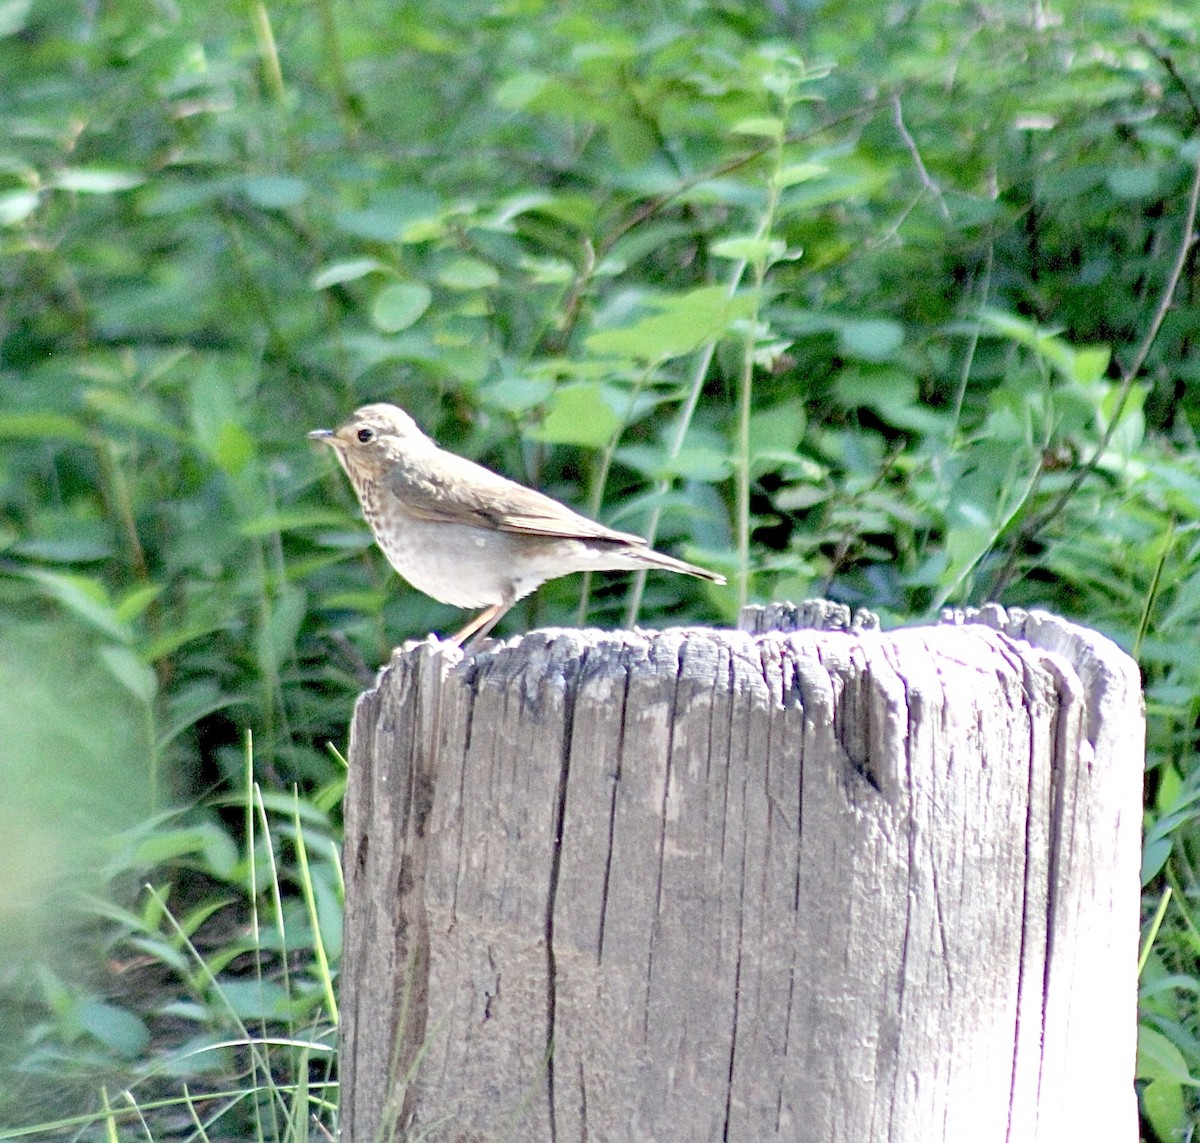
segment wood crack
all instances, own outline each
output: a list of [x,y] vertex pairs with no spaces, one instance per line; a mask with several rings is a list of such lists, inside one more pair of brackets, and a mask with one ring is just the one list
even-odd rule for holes
[[563,835],[568,790],[575,710],[580,680],[584,675],[588,654],[585,649],[572,672],[562,676],[564,691],[563,727],[559,774],[554,809],[552,847],[545,920],[546,986],[546,1032],[545,1043],[546,1079],[550,1143],[556,1143],[558,1137],[555,1080],[555,1045],[558,996],[557,961],[555,946],[555,909],[561,871]]
[[617,802],[625,756],[630,675],[626,668],[619,710],[617,716],[618,722],[616,734],[616,759],[613,774],[607,824],[607,838],[603,877],[600,898],[600,910],[596,956],[597,965],[603,962],[605,930],[609,905],[616,822]]

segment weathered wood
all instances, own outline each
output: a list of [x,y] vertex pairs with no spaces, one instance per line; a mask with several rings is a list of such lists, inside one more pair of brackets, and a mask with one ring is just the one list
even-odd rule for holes
[[758,633],[689,629],[655,633],[540,632],[470,657],[433,640],[400,650],[355,711],[346,810],[347,917],[342,984],[342,1135],[351,1143],[367,1143],[406,1126],[432,1140],[679,1141],[1045,1141],[1137,1138],[1133,1086],[1142,724],[1137,667],[1108,640],[1049,616],[988,609],[935,627],[879,632],[868,614],[810,604],[742,617]]

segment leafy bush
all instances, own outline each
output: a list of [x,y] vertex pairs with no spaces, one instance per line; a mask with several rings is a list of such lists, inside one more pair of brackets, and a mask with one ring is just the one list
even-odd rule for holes
[[[1146,961],[1145,1112],[1160,1138],[1186,1123],[1200,1056],[1186,1001],[1195,986],[1195,711],[1200,665],[1194,642],[1197,372],[1192,297],[1199,102],[1192,60],[1200,17],[1166,5],[1028,6],[695,3],[671,8],[471,4],[155,5],[127,0],[97,7],[47,0],[0,10],[0,284],[0,499],[0,646],[12,676],[0,722],[6,759],[68,757],[83,768],[65,789],[40,788],[37,765],[13,765],[2,837],[61,837],[64,821],[96,823],[32,905],[100,887],[92,854],[145,811],[244,787],[244,730],[254,729],[256,774],[269,790],[317,798],[341,779],[323,744],[341,739],[352,699],[396,641],[461,619],[398,585],[360,524],[348,486],[303,435],[373,398],[397,401],[446,445],[729,574],[726,590],[660,576],[641,583],[555,581],[510,617],[508,631],[545,621],[669,623],[682,614],[729,622],[741,601],[825,594],[906,620],[982,599],[1047,606],[1109,633],[1143,662],[1151,720],[1147,900],[1174,892]],[[52,1012],[45,1042],[102,1045],[113,1076],[123,1049],[77,1014],[83,996],[149,1025],[136,995],[115,1003],[82,952],[32,990],[5,976],[15,1012]],[[242,823],[207,802],[156,827],[245,845]],[[144,899],[103,932],[108,941],[170,940],[162,905]],[[200,918],[225,882],[209,859],[174,890],[182,916]],[[36,1119],[28,1088],[1,1120]],[[12,954],[17,967],[46,954],[34,936]],[[129,1061],[140,1035],[124,1022]]]

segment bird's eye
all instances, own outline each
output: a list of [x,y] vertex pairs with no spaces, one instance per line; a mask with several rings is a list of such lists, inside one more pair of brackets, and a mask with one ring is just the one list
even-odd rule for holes
[[360,428],[356,435],[359,442],[365,444],[374,439],[375,435],[375,431],[369,428]]

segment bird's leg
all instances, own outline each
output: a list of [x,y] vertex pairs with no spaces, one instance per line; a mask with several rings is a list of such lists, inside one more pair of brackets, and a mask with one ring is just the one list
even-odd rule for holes
[[499,620],[514,605],[509,601],[503,601],[485,609],[476,616],[465,626],[451,638],[452,642],[463,647],[465,653],[470,653],[478,649],[481,644]]

